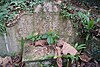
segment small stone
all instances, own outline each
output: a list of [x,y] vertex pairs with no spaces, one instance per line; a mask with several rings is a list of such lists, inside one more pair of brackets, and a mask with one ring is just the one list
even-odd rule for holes
[[37,13],[39,13],[41,11],[42,7],[42,5],[40,3],[36,8],[34,12]]
[[54,6],[53,9],[54,12],[58,12],[58,10],[57,6]]
[[55,0],[55,4],[56,4],[60,5],[62,1],[60,0],[56,1]]
[[99,6],[95,6],[93,7],[97,9],[98,7]]
[[53,10],[52,5],[49,1],[49,3],[47,3],[47,7],[49,12],[52,12],[53,11],[52,8]]
[[47,4],[48,3],[44,2],[43,11],[46,12],[47,12]]

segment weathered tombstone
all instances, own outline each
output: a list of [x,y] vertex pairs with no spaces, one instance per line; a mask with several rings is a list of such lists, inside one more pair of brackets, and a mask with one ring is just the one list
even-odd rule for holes
[[[35,9],[35,13],[32,14],[26,13],[20,18],[15,26],[7,28],[8,33],[8,37],[9,45],[10,52],[16,52],[20,51],[21,47],[19,46],[21,46],[20,41],[23,36],[24,38],[29,35],[33,32],[39,32],[37,33],[41,34],[45,33],[51,30],[55,31],[53,32],[58,32],[63,40],[71,44],[74,42],[75,36],[75,29],[73,27],[72,22],[71,24],[70,20],[68,20],[64,21],[61,17],[60,19],[59,12],[59,8],[52,2],[46,2],[45,1],[44,6],[40,5],[40,4],[35,7]],[[49,54],[47,53],[49,52],[47,52],[45,47],[41,47],[29,46],[29,43],[26,43],[24,47],[23,60],[24,61],[30,61],[39,60],[44,57],[50,55],[52,55],[55,53],[52,51],[51,50]],[[36,11],[36,10],[40,10],[38,11]],[[43,52],[40,51],[43,50]],[[39,52],[36,52],[37,51]]]
[[[75,38],[75,34],[73,33],[75,33],[75,29],[73,27],[72,22],[71,24],[70,20],[68,20],[64,21],[61,17],[60,19],[59,12],[60,11],[55,12],[57,11],[52,10],[53,8],[50,9],[50,7],[46,12],[44,11],[37,12],[33,14],[33,16],[30,17],[33,17],[34,15],[33,22],[32,25],[33,23],[33,30],[34,32],[38,32],[40,34],[46,33],[47,32],[51,30],[52,30],[59,33],[62,39],[67,42],[71,44],[73,43]],[[54,54],[54,52],[52,48],[49,52],[46,50],[48,48],[39,46],[37,47],[28,45],[30,44],[28,43],[29,44],[25,44],[24,49],[23,57],[23,61],[27,62],[29,61],[42,60],[49,56],[55,55]],[[46,3],[49,4],[49,8],[51,4],[53,6],[51,2],[49,3],[50,2]],[[36,9],[38,9],[38,6],[40,5],[38,5]],[[39,8],[42,9],[44,10],[44,8]],[[58,7],[55,5],[54,5],[54,6]],[[58,10],[60,9],[58,8],[57,8]],[[34,67],[34,64],[33,65]]]

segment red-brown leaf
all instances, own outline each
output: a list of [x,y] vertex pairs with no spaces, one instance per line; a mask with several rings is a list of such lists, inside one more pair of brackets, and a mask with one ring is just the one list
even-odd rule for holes
[[60,47],[56,47],[55,51],[55,55],[58,56],[57,61],[56,59],[58,67],[62,67],[62,62],[61,55],[61,51]]
[[82,54],[81,56],[80,54],[80,59],[85,62],[87,62],[92,58],[89,58],[86,54]]
[[40,40],[35,42],[35,46],[44,46],[48,43],[47,42],[46,40]]
[[77,51],[74,47],[67,43],[61,40],[58,40],[57,46],[58,44],[58,46],[62,46],[62,49],[61,50],[64,55],[68,54],[68,53],[72,55],[76,55]]

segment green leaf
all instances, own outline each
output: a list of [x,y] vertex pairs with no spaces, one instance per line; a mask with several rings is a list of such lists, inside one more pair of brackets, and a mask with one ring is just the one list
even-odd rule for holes
[[51,36],[55,39],[59,39],[61,37],[57,35],[55,35]]
[[54,43],[52,36],[48,36],[47,41],[49,45]]
[[100,18],[99,19],[98,17],[97,22],[100,22]]
[[88,24],[87,28],[89,29],[89,30],[93,28],[94,25],[94,21],[92,19]]
[[77,48],[78,44],[77,42],[74,47]]
[[86,49],[85,44],[80,44],[80,46],[77,42],[74,47],[77,49],[75,50],[79,50],[77,51],[84,49],[85,47]]
[[83,22],[84,23],[88,23],[89,21],[89,17],[85,14],[81,12],[78,12],[78,16],[80,17]]
[[48,36],[46,34],[41,37],[43,38],[47,38]]
[[28,6],[32,7],[37,3],[33,2],[30,2],[30,5]]
[[86,44],[82,44],[78,46],[77,49],[78,50],[80,50],[86,48],[85,45]]
[[51,55],[47,56],[48,59],[50,59],[54,57],[54,55]]
[[41,40],[42,39],[42,35],[40,34],[39,34],[36,39],[37,40]]
[[12,1],[10,4],[18,5],[18,2],[16,1]]
[[35,40],[35,38],[30,39],[34,42]]
[[77,47],[81,47],[85,46],[85,44],[81,44]]
[[58,58],[58,56],[54,56],[54,59]]
[[39,38],[36,38],[36,40],[41,40],[41,37],[37,37]]
[[89,21],[89,17],[88,16],[84,14],[84,18],[88,23]]
[[82,19],[84,14],[82,12],[78,12],[78,16]]
[[80,56],[78,55],[77,54],[75,58],[76,60],[77,61],[78,61]]
[[86,38],[86,42],[89,38],[90,34],[87,34]]
[[32,39],[34,37],[31,35],[26,37],[28,39]]

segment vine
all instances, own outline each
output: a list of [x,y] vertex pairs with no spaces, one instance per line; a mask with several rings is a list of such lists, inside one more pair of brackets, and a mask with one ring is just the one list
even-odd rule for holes
[[[30,0],[32,1],[26,0],[1,0],[0,3],[0,27],[1,29],[1,25],[5,26],[6,29],[6,25],[8,27],[14,26],[17,22],[17,21],[24,13],[24,11],[28,11],[32,13],[33,13],[34,9],[34,6],[38,4],[42,4],[45,0]],[[0,33],[3,33],[1,30]]]

